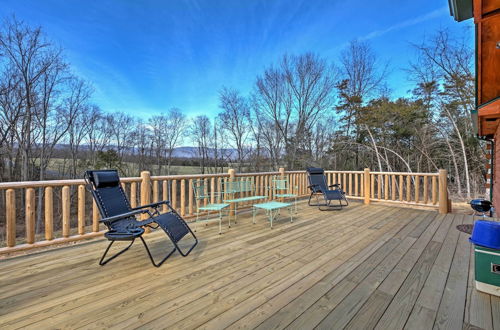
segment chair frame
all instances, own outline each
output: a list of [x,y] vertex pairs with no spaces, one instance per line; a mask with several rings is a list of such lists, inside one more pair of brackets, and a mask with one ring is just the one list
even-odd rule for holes
[[[176,211],[171,206],[168,200],[161,201],[132,208],[127,198],[119,180],[117,188],[121,191],[122,196],[130,211],[122,214],[106,217],[106,212],[102,204],[101,198],[98,194],[91,177],[93,172],[118,172],[115,170],[101,170],[97,171],[85,171],[84,178],[87,189],[91,192],[101,216],[100,223],[104,223],[109,230],[105,235],[110,242],[100,260],[99,265],[103,266],[128,250],[133,244],[136,238],[140,238],[145,248],[151,263],[156,267],[160,267],[176,250],[184,257],[188,256],[198,243],[198,239],[188,225]],[[158,262],[155,261],[146,242],[142,236],[144,232],[143,227],[148,227],[154,229],[160,228],[160,224],[156,223],[156,226],[152,225],[155,221],[155,217],[161,216],[160,206],[167,205],[170,213],[181,221],[185,223],[185,227],[195,240],[194,244],[185,252],[179,247],[176,240],[165,230],[165,232],[175,247],[169,252]],[[134,230],[127,233],[122,233],[113,238],[114,234],[112,225],[115,221],[126,219],[135,219]],[[115,241],[131,241],[129,245],[120,251],[105,259],[108,252]],[[135,217],[146,214],[150,217],[146,220],[138,221]]]
[[[289,199],[293,199],[294,211],[295,215],[298,213],[297,204],[298,194],[293,192],[289,194],[280,192],[280,191],[284,191],[288,192],[290,190],[290,182],[288,177],[274,176],[272,179],[272,188],[273,196],[278,198],[284,201],[284,200]],[[298,186],[294,186],[296,192],[298,190]]]
[[[213,196],[217,198],[217,201],[222,201],[223,197],[223,193],[219,192],[208,192],[208,187],[207,183],[203,180],[194,180],[192,183],[197,210],[196,214],[195,231],[196,233],[198,222],[206,222],[214,220],[209,218],[210,211],[218,212],[219,230],[219,234],[222,234],[222,223],[223,213],[226,209],[229,222],[229,227],[231,227],[229,213],[230,212],[229,208],[230,204],[228,203],[217,203],[224,206],[217,210],[202,209],[205,208],[209,208],[214,203],[208,202],[207,205],[200,206],[200,203],[205,200],[211,201],[212,197]],[[201,211],[206,212],[206,220],[200,220],[200,207],[202,208]]]
[[[324,184],[323,183],[323,187],[321,185],[312,183],[311,173],[307,170],[308,179],[309,183],[308,187],[311,191],[311,193],[308,202],[308,206],[318,206],[319,211],[324,211],[334,209],[340,209],[349,205],[349,203],[342,188],[341,184],[335,183],[337,184],[328,185],[324,174],[312,174],[313,175],[322,175]],[[339,191],[341,198],[337,199],[328,199],[326,191],[321,190],[324,188],[328,191]],[[333,205],[330,203],[334,200],[339,200],[339,205]],[[311,204],[311,200],[315,195],[316,199],[316,204]],[[323,196],[324,202],[322,203],[320,202],[319,197],[320,195]],[[334,188],[336,189],[329,189]]]

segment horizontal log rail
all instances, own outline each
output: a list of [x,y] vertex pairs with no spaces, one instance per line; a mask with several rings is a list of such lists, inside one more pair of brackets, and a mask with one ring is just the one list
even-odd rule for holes
[[[23,182],[8,182],[0,183],[0,195],[4,209],[5,232],[0,235],[4,239],[0,244],[0,254],[7,253],[97,237],[103,235],[105,227],[99,223],[100,216],[96,205],[85,188],[84,179],[62,180]],[[121,178],[121,184],[130,202],[132,207],[162,200],[170,200],[172,207],[187,219],[195,217],[196,209],[192,182],[196,180],[203,180],[205,189],[211,193],[223,191],[224,180],[247,180],[253,183],[254,191],[241,193],[246,197],[253,194],[266,196],[264,200],[274,200],[273,189],[265,189],[272,185],[273,176],[288,177],[290,192],[302,197],[310,196],[306,171],[286,171],[282,168],[277,172],[238,173],[232,168],[227,173],[186,175],[153,176],[147,171],[143,171],[139,177]],[[375,172],[366,169],[362,171],[324,171],[329,185],[340,183],[348,198],[364,200],[365,205],[374,202],[386,202],[401,205],[414,205],[438,208],[440,213],[448,213],[447,174],[446,170],[441,170],[437,173]],[[205,199],[203,203],[214,203],[216,194],[211,194],[211,200]],[[238,209],[252,206],[248,203],[238,205]],[[24,228],[20,225],[20,221],[24,221]],[[163,210],[168,211],[165,204]]]

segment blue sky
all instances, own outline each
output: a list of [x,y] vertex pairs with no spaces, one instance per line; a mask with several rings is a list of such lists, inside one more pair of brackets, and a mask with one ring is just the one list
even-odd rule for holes
[[329,60],[336,62],[342,49],[352,39],[368,40],[382,62],[389,62],[391,69],[389,84],[394,96],[403,96],[411,86],[403,69],[416,54],[409,43],[418,43],[438,29],[447,28],[459,34],[467,33],[473,36],[472,21],[456,23],[449,14],[448,0],[369,0],[361,1],[317,0],[139,0],[0,0],[0,17],[13,14],[32,25],[41,25],[49,37],[64,48],[66,57],[75,72],[92,83],[95,89],[93,101],[106,111],[122,111],[147,117],[177,106],[190,116],[201,114],[214,115],[218,110],[218,92],[222,86],[233,87],[246,94],[252,89],[256,76],[286,53],[295,54],[312,51]]

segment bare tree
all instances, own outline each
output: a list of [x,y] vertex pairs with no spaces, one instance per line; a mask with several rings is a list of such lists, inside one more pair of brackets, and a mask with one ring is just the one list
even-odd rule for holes
[[307,53],[299,56],[284,56],[280,62],[278,69],[272,67],[266,70],[263,76],[258,78],[256,95],[259,113],[266,117],[268,121],[272,121],[280,133],[284,142],[288,166],[290,168],[297,166],[295,162],[299,150],[310,153],[310,150],[305,150],[307,143],[306,139],[322,114],[333,106],[333,92],[335,84],[335,71],[332,66],[327,64],[325,60],[311,53]]
[[152,131],[153,145],[157,163],[158,171],[161,172],[162,166],[162,160],[165,159],[167,164],[167,175],[170,175],[172,161],[175,149],[177,147],[181,144],[186,133],[187,125],[187,120],[185,115],[177,108],[172,108],[165,114],[154,116],[149,119],[149,125]]
[[247,101],[235,90],[224,88],[219,92],[220,107],[222,111],[219,115],[219,119],[221,120],[222,126],[229,134],[232,147],[236,148],[238,165],[238,171],[241,171],[243,164],[244,166],[245,157],[248,151],[248,145],[250,133],[250,111]]
[[190,134],[192,137],[194,143],[196,144],[197,156],[200,162],[200,172],[205,175],[207,168],[210,158],[210,138],[212,134],[211,129],[212,128],[210,120],[207,116],[201,115],[193,118],[190,128]]
[[[410,64],[410,73],[420,86],[433,86],[435,91],[434,95],[436,100],[435,105],[436,114],[433,118],[437,125],[448,128],[454,132],[461,153],[463,174],[466,185],[466,197],[471,198],[470,159],[482,159],[478,143],[469,144],[475,139],[468,139],[473,136],[472,123],[469,114],[474,108],[474,76],[472,72],[473,64],[473,50],[468,47],[466,39],[451,38],[447,30],[440,30],[432,38],[418,45],[414,45],[418,52],[418,58],[416,62]],[[458,170],[455,177],[460,182],[460,174]],[[451,146],[447,142],[450,151],[454,157]]]

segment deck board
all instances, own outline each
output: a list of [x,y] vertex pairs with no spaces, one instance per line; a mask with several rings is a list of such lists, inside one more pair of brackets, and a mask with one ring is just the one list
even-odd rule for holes
[[[300,201],[298,214],[292,223],[284,216],[271,230],[263,214],[253,225],[249,213],[240,215],[238,222],[219,236],[216,222],[198,228],[199,245],[187,259],[176,255],[160,268],[152,268],[140,244],[102,268],[96,263],[107,243],[101,240],[0,261],[0,327],[4,329],[27,328],[142,328],[149,329],[164,328],[183,329],[258,328],[262,329],[363,328],[395,329],[406,328],[469,328],[499,329],[500,299],[476,291],[473,286],[473,257],[468,237],[454,228],[457,224],[470,222],[470,217],[458,214],[440,215],[433,211],[387,206],[376,204],[366,206],[356,202],[341,211],[320,212]],[[170,246],[163,233],[155,232],[146,236],[155,256],[159,257]]]

